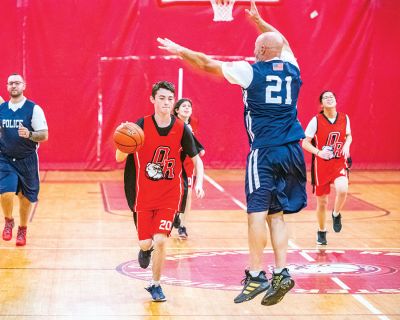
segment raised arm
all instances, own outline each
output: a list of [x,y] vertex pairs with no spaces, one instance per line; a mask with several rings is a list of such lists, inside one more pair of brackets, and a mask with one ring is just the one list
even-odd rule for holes
[[284,41],[283,50],[292,55],[294,55],[290,47],[289,43],[282,33],[270,24],[263,20],[259,13],[254,0],[252,0],[250,10],[246,8],[246,12],[250,18],[256,25],[261,32],[261,33],[266,32],[275,32],[279,34],[280,34]]
[[163,50],[165,50],[180,57],[188,62],[192,65],[197,68],[205,71],[219,76],[223,76],[222,69],[222,61],[216,60],[203,53],[194,51],[190,49],[184,47],[166,38],[156,38],[160,45],[158,47]]

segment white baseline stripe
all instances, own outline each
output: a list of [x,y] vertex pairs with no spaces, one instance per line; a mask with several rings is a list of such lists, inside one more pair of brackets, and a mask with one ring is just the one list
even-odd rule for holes
[[247,209],[246,205],[242,202],[225,191],[223,187],[217,183],[217,182],[207,175],[205,174],[204,176],[205,180],[206,180],[218,190],[223,193],[224,193],[237,205],[242,209],[245,210]]
[[[353,297],[371,312],[374,314],[379,315],[381,315],[377,317],[382,320],[390,320],[390,318],[384,315],[382,315],[382,312],[372,305],[369,301],[359,294],[352,294],[351,296]],[[331,277],[332,281],[334,281],[340,287],[345,290],[350,290],[351,288],[346,285],[343,281],[336,277]]]

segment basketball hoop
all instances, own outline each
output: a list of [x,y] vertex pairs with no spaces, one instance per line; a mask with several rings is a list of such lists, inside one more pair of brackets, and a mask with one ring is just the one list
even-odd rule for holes
[[232,12],[235,1],[236,0],[210,0],[214,12],[214,16],[213,21],[219,22],[217,21],[232,21],[233,19]]

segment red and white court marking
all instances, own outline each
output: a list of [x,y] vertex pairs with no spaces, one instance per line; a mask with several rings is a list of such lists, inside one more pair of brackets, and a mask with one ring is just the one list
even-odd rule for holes
[[[400,277],[398,276],[400,268],[400,252],[379,251],[343,250],[294,250],[288,251],[288,266],[296,284],[291,292],[299,294],[315,294],[319,293],[330,294],[342,293],[355,294],[383,293],[388,294],[400,294]],[[173,285],[212,289],[241,291],[240,281],[244,275],[244,269],[248,260],[248,251],[236,250],[217,251],[213,251],[171,255],[167,256],[162,281],[163,283]],[[144,270],[139,267],[137,259],[120,264],[116,269],[121,273],[134,279],[151,280],[151,268]],[[274,261],[272,250],[264,252],[265,266]],[[267,270],[268,274],[273,270]]]

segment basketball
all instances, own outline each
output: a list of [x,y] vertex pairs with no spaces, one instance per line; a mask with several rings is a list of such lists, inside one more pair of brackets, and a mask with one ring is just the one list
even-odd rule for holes
[[125,122],[118,126],[115,130],[113,136],[113,140],[116,148],[122,152],[127,153],[132,153],[136,152],[140,150],[144,143],[144,133],[141,127],[134,123],[130,122]]

